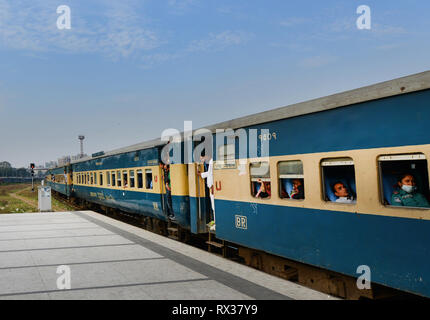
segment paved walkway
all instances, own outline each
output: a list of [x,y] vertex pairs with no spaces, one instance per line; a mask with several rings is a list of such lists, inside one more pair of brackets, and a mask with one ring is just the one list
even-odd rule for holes
[[[253,299],[333,299],[332,297],[222,258],[204,251],[90,211],[81,212],[16,214],[0,215],[0,299],[177,299],[181,300],[210,299],[244,300]],[[64,265],[70,270],[70,289],[63,290],[67,273],[57,267]]]

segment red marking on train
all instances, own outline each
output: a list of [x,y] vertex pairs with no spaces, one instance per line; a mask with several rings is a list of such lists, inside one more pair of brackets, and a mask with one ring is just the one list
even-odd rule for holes
[[219,185],[218,186],[218,181],[216,181],[216,189],[217,191],[221,191],[222,188],[221,181],[219,181]]

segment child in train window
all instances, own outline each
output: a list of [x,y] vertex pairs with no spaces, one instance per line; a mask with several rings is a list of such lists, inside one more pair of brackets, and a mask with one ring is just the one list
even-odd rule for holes
[[424,154],[402,154],[400,155],[394,155],[380,156],[378,160],[380,169],[383,201],[384,205],[425,208],[430,208],[429,202],[430,196],[428,176],[428,166],[426,158]]

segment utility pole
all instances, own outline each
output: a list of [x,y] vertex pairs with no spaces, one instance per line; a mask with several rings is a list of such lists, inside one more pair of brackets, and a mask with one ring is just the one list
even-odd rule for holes
[[36,164],[32,163],[30,165],[31,170],[32,184],[32,192],[34,192],[34,171],[35,165]]

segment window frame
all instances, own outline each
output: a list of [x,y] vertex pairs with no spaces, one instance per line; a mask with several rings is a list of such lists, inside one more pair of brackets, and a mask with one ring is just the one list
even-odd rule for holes
[[[292,159],[290,160],[279,160],[276,164],[277,172],[278,192],[278,196],[281,200],[298,202],[296,201],[304,201],[306,198],[305,177],[305,173],[304,175],[305,170],[303,160],[297,159]],[[300,179],[303,181],[304,197],[303,199],[294,199],[289,196],[288,194],[288,198],[284,197],[281,197],[281,179]],[[301,163],[302,171],[304,173],[300,174],[292,175],[288,175],[288,177],[281,177],[280,169],[280,165],[281,163],[285,163],[287,162],[299,162]]]
[[[129,178],[128,170],[123,170],[121,171],[122,177],[121,177],[123,181],[123,188],[128,188],[130,187]],[[126,181],[127,183],[127,184],[125,183]],[[127,176],[124,176],[125,175]]]
[[[357,182],[356,175],[355,163],[354,159],[350,156],[340,156],[338,157],[322,158],[319,163],[320,173],[321,194],[322,200],[325,203],[337,205],[343,205],[356,206],[358,202]],[[354,203],[341,203],[329,200],[331,199],[326,200],[327,195],[326,190],[325,182],[324,167],[341,167],[344,166],[353,166],[354,172],[354,180],[356,187]],[[329,160],[338,160],[336,161],[327,161]],[[350,190],[351,193],[354,190]]]
[[[128,169],[129,188],[133,188],[132,189],[136,188],[136,182],[135,169],[130,169],[129,171]],[[132,174],[133,172],[133,176],[132,178]],[[132,182],[133,180],[133,184],[132,186]]]
[[[146,190],[153,190],[154,188],[154,184],[153,182],[154,176],[152,168],[146,168],[145,171],[145,178],[144,185]],[[152,188],[150,187],[148,187],[147,180],[147,175],[150,173],[151,174]]]
[[[137,179],[136,188],[139,189],[143,189],[145,184],[143,172],[143,169],[140,169],[136,170],[136,181]],[[139,180],[139,175],[141,175],[141,179]],[[139,185],[140,180],[141,182],[141,186]]]
[[[426,160],[426,167],[428,180],[427,183],[430,187],[430,173],[428,168],[429,160],[424,153],[420,152],[411,153],[403,153],[385,154],[381,154],[376,157],[376,159],[378,166],[378,180],[379,186],[378,184],[379,198],[379,204],[386,208],[403,209],[428,210],[430,210],[430,207],[421,207],[399,206],[395,206],[391,204],[384,204],[384,191],[382,169],[382,163],[386,162],[403,161]],[[380,159],[384,157],[386,159]],[[426,198],[429,203],[430,201]]]
[[[249,180],[250,194],[253,199],[258,199],[262,200],[267,201],[273,198],[272,189],[272,179],[270,167],[270,160],[264,160],[260,161],[256,161],[250,162],[248,166],[249,174]],[[259,198],[255,197],[253,187],[253,183],[258,181],[260,178],[262,182],[269,182],[270,184],[270,196],[266,198]],[[253,176],[251,172],[252,165],[258,163],[267,163],[269,171],[268,174],[269,177],[261,177],[253,178]]]

